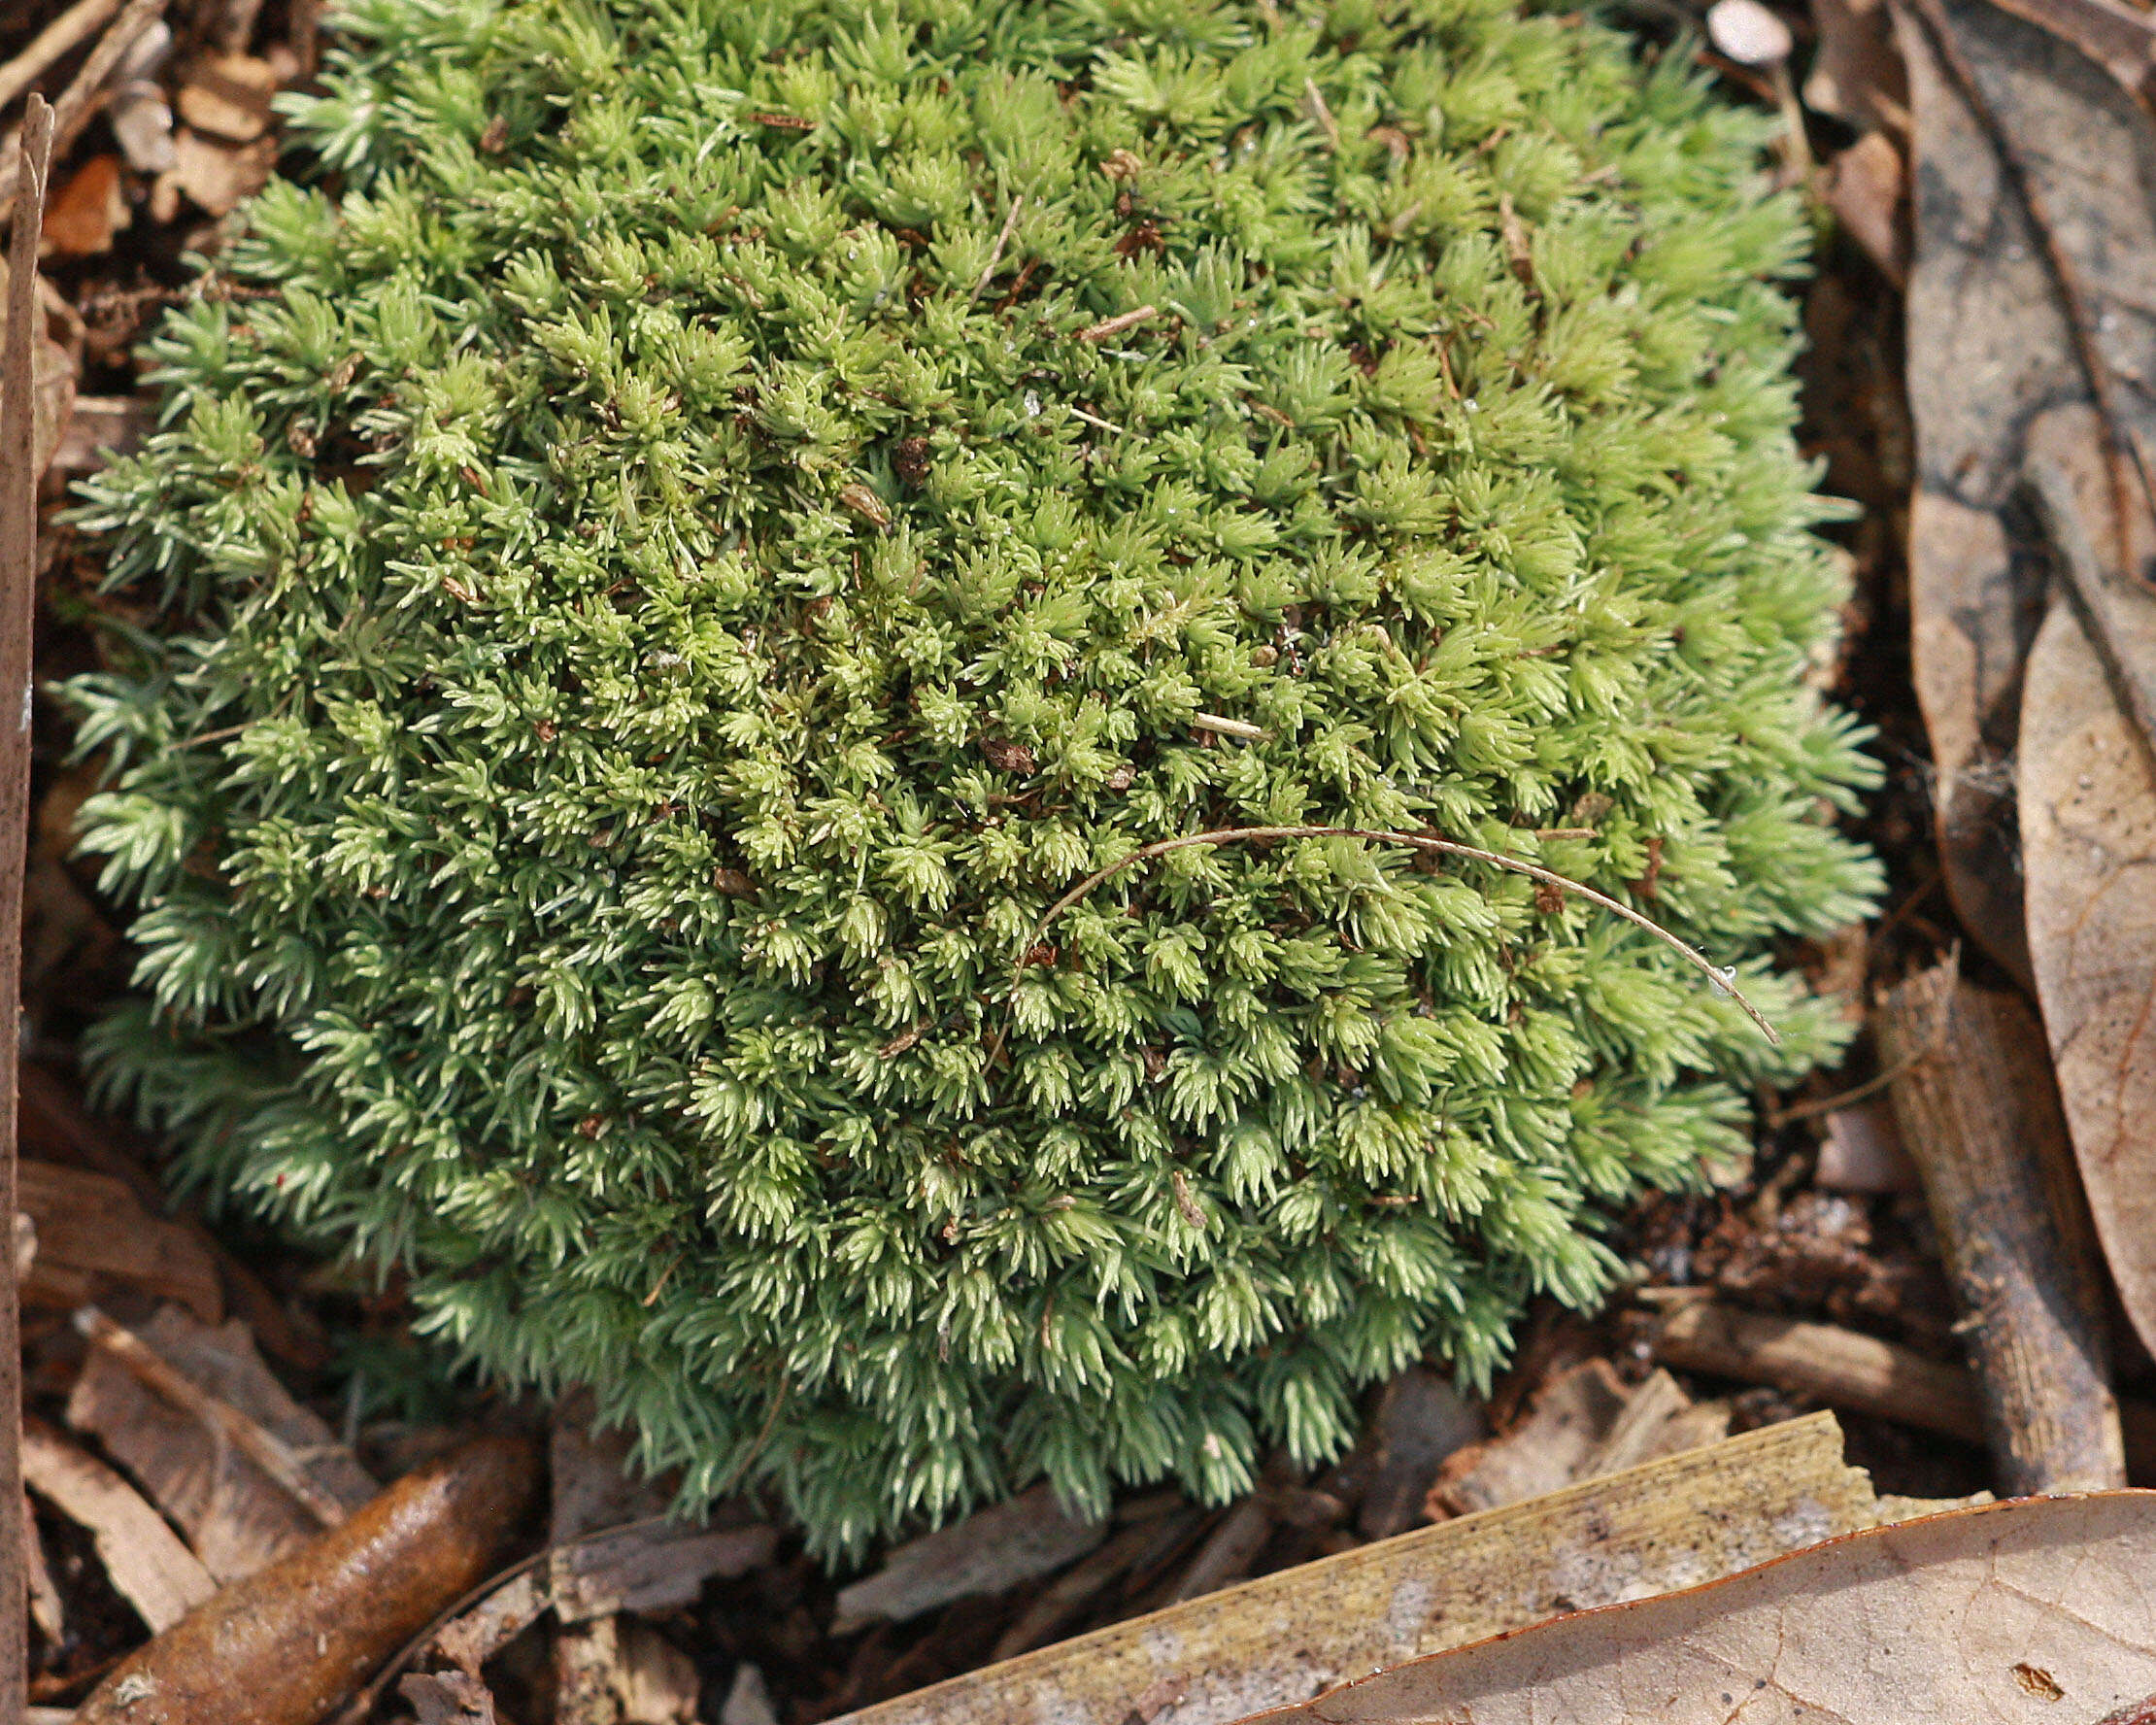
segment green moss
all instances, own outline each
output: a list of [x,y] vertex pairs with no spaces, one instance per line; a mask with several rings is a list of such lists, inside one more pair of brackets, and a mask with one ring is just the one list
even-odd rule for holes
[[[1349,1440],[1357,1387],[1426,1353],[1484,1377],[1532,1291],[1590,1303],[1614,1268],[1596,1219],[1642,1183],[1679,1185],[1742,1139],[1741,1082],[1802,1067],[1836,1032],[1761,956],[1773,938],[1860,915],[1875,872],[1825,821],[1868,776],[1850,727],[1802,686],[1841,593],[1792,439],[1792,307],[1768,282],[1801,259],[1800,212],[1760,186],[1762,126],[1594,24],[1480,0],[376,0],[348,15],[324,96],[290,105],[323,183],[277,185],[154,347],[168,427],[92,489],[116,581],[162,613],[74,696],[118,777],[84,817],[112,887],[136,898],[146,1004],[107,1027],[101,1056],[148,1114],[181,1130],[195,1178],[410,1274],[428,1327],[511,1378],[589,1382],[697,1493],[769,1481],[830,1550],[1046,1475],[1079,1505],[1163,1475],[1218,1499],[1275,1442],[1310,1463]],[[1631,899],[1741,972],[1791,1037],[1781,1054],[1644,932],[1515,875],[1336,838],[1182,850],[1103,884],[1033,942],[1041,912],[1084,874],[1162,836],[1259,822],[1424,829],[1536,861]]]

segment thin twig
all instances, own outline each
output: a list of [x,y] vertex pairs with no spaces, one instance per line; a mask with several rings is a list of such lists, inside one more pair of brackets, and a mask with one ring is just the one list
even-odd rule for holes
[[1105,320],[1078,332],[1077,339],[1090,342],[1097,342],[1143,323],[1157,315],[1158,308],[1150,303],[1132,311]]
[[78,0],[47,26],[0,71],[0,109],[10,105],[53,66],[93,35],[118,10],[122,0]]
[[5,1224],[6,1256],[0,1276],[0,1720],[18,1720],[26,1708],[27,1653],[25,1614],[27,1553],[21,1469],[21,1393],[18,1294],[14,1265],[13,1225],[17,1208],[17,1072],[19,1057],[21,913],[27,844],[37,544],[33,325],[37,318],[37,255],[53,131],[53,111],[34,92],[28,99],[16,165],[4,352],[0,350],[0,1222]]
[[989,259],[968,297],[969,303],[978,299],[987,288],[1002,258],[1006,246],[1014,231],[1025,201],[1023,195],[1014,195],[1002,226],[994,244]]
[[[52,120],[49,159],[63,157],[98,111],[106,83],[126,51],[164,9],[166,0],[131,0],[88,55],[61,96],[51,106]],[[12,212],[16,200],[14,190],[0,191],[0,219]],[[13,169],[0,169],[0,187],[17,177]]]
[[325,1527],[339,1526],[350,1517],[346,1506],[306,1472],[286,1445],[250,1417],[173,1368],[138,1337],[93,1306],[84,1306],[75,1313],[76,1327],[97,1347],[135,1377],[155,1396],[194,1417],[213,1436],[235,1446]]
[[1593,902],[1642,929],[1708,977],[1716,989],[1732,998],[1772,1043],[1779,1045],[1780,1037],[1768,1020],[1735,985],[1734,972],[1716,967],[1699,951],[1641,913],[1596,889],[1518,858],[1423,834],[1326,826],[1280,826],[1216,829],[1161,840],[1142,846],[1084,879],[1048,908],[1023,946],[1020,963],[1011,979],[1014,993],[1025,968],[1026,958],[1057,917],[1106,881],[1138,862],[1185,849],[1239,842],[1322,837],[1340,837],[1401,845],[1430,853],[1469,859],[1511,871]]

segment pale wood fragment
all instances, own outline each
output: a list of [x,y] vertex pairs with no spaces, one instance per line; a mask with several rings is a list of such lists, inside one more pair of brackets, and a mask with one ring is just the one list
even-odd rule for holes
[[1119,1725],[1135,1713],[1151,1725],[1219,1725],[1263,1708],[1295,1704],[1334,1683],[1566,1611],[1703,1582],[1880,1519],[1880,1508],[1864,1474],[1840,1461],[1840,1434],[1831,1415],[1814,1415],[1570,1488],[1542,1499],[1442,1523],[1177,1605],[848,1715],[847,1725]]
[[88,1531],[115,1589],[133,1606],[152,1632],[162,1632],[214,1593],[217,1585],[208,1572],[151,1506],[118,1474],[34,1419],[24,1423],[22,1437],[23,1474],[28,1486],[70,1519]]

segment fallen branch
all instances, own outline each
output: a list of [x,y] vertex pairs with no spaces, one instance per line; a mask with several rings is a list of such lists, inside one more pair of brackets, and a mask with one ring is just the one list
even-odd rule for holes
[[1877,1019],[1882,1058],[1897,1071],[1892,1098],[1903,1139],[1919,1169],[1947,1270],[1964,1315],[1961,1324],[2001,1491],[2012,1496],[2124,1487],[2125,1464],[2090,1230],[2068,1207],[2078,1198],[2077,1176],[2041,1024],[2018,996],[1976,989],[1963,981],[1951,960],[1902,983],[1888,997]]

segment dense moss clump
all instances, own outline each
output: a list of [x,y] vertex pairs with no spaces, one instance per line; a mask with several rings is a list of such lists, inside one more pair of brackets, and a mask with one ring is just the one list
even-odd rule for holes
[[[1350,1438],[1358,1387],[1424,1354],[1485,1376],[1531,1292],[1590,1302],[1615,1268],[1595,1219],[1642,1183],[1676,1185],[1741,1140],[1739,1084],[1814,1060],[1835,1032],[1761,956],[1771,938],[1859,915],[1874,873],[1826,822],[1866,776],[1849,726],[1804,688],[1841,592],[1793,438],[1792,307],[1768,284],[1802,255],[1800,212],[1760,184],[1761,125],[1595,23],[1475,0],[375,0],[347,15],[324,94],[290,107],[317,184],[274,184],[154,348],[167,428],[97,480],[87,508],[136,622],[74,699],[118,777],[84,817],[112,888],[135,899],[147,1004],[104,1032],[107,1067],[185,1142],[194,1175],[377,1262],[401,1264],[431,1329],[512,1378],[589,1382],[697,1493],[773,1483],[828,1550],[1045,1476],[1080,1506],[1163,1475],[1213,1498],[1242,1488],[1266,1445],[1314,1462]],[[1492,867],[1338,837],[1192,848],[1129,868],[1038,929],[1066,888],[1150,840],[1253,823],[1440,832],[1620,894],[1740,972],[1790,1037],[1781,1053],[1650,935],[1580,900]]]

